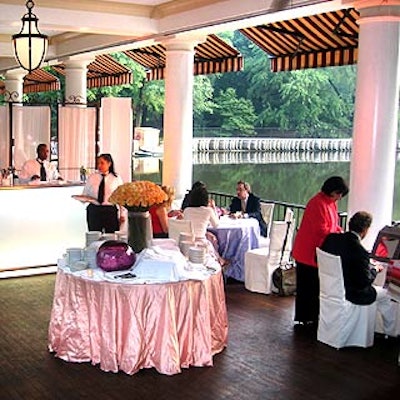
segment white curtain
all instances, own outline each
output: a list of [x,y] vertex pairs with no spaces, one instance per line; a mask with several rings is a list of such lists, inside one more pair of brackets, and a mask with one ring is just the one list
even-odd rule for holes
[[80,167],[91,168],[95,168],[96,145],[95,140],[96,118],[96,108],[85,108],[81,106],[68,106],[59,108],[59,166],[60,172],[64,179],[74,181],[80,180]]
[[10,142],[9,129],[8,108],[5,104],[5,106],[0,106],[0,169],[6,168],[10,166],[9,153]]
[[114,159],[116,172],[121,176],[124,182],[130,182],[132,177],[132,144],[133,136],[132,102],[132,98],[118,98],[109,97],[102,98],[100,118],[101,124],[101,132],[99,140],[100,153],[110,153]]
[[14,145],[14,164],[17,170],[21,168],[23,163],[27,160],[36,158],[36,149],[39,143],[44,143],[50,146],[50,130],[51,112],[49,106],[30,106],[12,105],[12,122]]

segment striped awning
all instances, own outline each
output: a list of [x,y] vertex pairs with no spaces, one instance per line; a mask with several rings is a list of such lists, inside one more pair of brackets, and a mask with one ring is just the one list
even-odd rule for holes
[[[194,66],[194,75],[198,75],[239,71],[243,69],[243,60],[241,55],[237,50],[215,35],[209,35],[204,43],[199,44],[195,47]],[[149,46],[144,48],[130,50],[123,52],[129,57],[144,67],[147,71],[147,80],[157,80],[164,79],[166,62],[166,47],[158,43],[158,45]]]
[[[93,62],[88,65],[87,80],[87,89],[96,88],[106,86],[113,86],[133,83],[133,76],[131,70],[118,62],[110,55],[98,55]],[[60,74],[65,75],[65,64],[59,64],[51,67]]]
[[268,54],[271,58],[271,70],[274,72],[333,66],[349,65],[357,62],[358,36],[359,28],[357,22],[360,14],[354,8],[343,10],[262,25],[239,30],[243,34]]
[[60,88],[60,84],[59,79],[50,73],[43,69],[36,69],[29,74],[24,77],[23,90],[24,93],[33,93],[50,91],[59,90]]

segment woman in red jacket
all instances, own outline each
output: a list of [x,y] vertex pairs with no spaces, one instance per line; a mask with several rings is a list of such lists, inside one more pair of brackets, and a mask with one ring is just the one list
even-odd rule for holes
[[348,187],[345,181],[341,177],[335,176],[327,179],[324,183],[320,192],[310,199],[306,206],[300,227],[296,235],[292,253],[293,257],[296,261],[297,270],[297,285],[295,311],[295,321],[304,324],[312,324],[316,326],[318,324],[319,310],[319,282],[316,258],[316,248],[320,246],[328,234],[342,231],[339,221],[337,202],[348,193]]

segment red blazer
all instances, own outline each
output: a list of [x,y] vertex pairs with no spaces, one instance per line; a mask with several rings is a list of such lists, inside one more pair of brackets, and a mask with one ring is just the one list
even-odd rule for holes
[[337,205],[333,198],[330,197],[322,192],[320,192],[313,197],[308,202],[298,231],[295,240],[292,253],[294,259],[298,262],[315,267],[317,267],[316,258],[316,248],[321,246],[326,236],[330,233],[343,232],[339,224],[339,219]]

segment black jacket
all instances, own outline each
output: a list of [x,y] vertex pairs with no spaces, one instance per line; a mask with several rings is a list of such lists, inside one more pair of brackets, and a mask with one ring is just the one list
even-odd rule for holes
[[366,305],[373,303],[376,299],[376,291],[372,285],[377,273],[375,269],[371,267],[369,254],[362,245],[357,235],[352,232],[336,233],[329,234],[323,243],[321,249],[327,252],[341,257],[344,280],[346,299],[355,304]]
[[[246,205],[246,212],[249,216],[258,220],[260,228],[260,233],[263,237],[267,235],[267,225],[262,216],[261,211],[260,199],[251,193],[250,192]],[[231,213],[242,211],[241,206],[241,200],[237,197],[233,197],[229,209]]]

